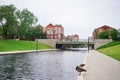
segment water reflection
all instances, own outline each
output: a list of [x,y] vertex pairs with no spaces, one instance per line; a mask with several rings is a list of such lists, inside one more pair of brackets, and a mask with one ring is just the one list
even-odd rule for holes
[[81,53],[81,51],[50,51],[46,52],[32,53],[24,54],[20,54],[4,55],[0,56],[0,80],[32,80],[76,80],[78,75],[78,74],[75,70],[76,65],[78,65],[83,62],[83,59],[85,55],[85,53]]

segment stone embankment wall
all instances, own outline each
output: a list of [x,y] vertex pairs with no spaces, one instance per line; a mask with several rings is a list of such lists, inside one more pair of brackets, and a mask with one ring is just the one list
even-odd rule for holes
[[58,40],[52,39],[38,39],[38,42],[40,42],[47,45],[51,46],[52,48],[56,48],[56,41]]
[[110,42],[112,42],[112,39],[95,39],[94,42],[94,49],[98,49],[97,48]]
[[[94,49],[98,49],[97,48],[110,42],[112,42],[112,39],[95,39],[94,42]],[[53,39],[38,39],[38,42],[40,42],[44,44],[48,45],[54,48],[56,48],[56,44],[57,40]]]

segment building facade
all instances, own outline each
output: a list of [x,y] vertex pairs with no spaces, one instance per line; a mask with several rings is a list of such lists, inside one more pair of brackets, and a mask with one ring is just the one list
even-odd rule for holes
[[38,26],[41,31],[43,32],[47,31],[45,29],[45,27],[43,27],[43,26],[39,24]]
[[79,41],[79,36],[77,35],[68,35],[66,38],[67,41]]
[[46,37],[49,39],[55,39],[62,40],[64,36],[64,29],[62,25],[54,25],[50,23],[50,25],[49,23],[46,27]]
[[114,28],[111,27],[107,25],[103,25],[105,26],[102,26],[98,28],[94,29],[93,34],[93,39],[99,39],[98,34],[99,36],[99,33],[106,31],[108,31],[109,33],[109,40],[111,38],[110,34],[110,31],[114,29]]

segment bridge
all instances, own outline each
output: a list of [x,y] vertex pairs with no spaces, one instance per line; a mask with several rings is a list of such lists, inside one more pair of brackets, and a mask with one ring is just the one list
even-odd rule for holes
[[94,49],[94,41],[93,40],[89,40],[89,41],[85,39],[86,40],[74,41],[57,41],[56,44],[56,48],[62,49],[69,48],[75,48],[84,47],[88,47],[88,46],[92,49]]
[[54,48],[62,49],[67,48],[75,48],[84,47],[88,47],[90,49],[97,49],[97,48],[110,42],[112,42],[112,39],[96,39],[94,40],[90,39],[86,39],[82,40],[82,39],[78,41],[60,41],[53,39],[37,39],[39,40],[35,40],[37,41],[50,46]]

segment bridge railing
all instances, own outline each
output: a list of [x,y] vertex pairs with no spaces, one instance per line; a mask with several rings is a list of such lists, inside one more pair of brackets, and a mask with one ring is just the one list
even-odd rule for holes
[[[57,42],[88,42],[88,39],[81,39],[78,41],[71,41],[61,40],[63,41],[58,40]],[[94,41],[90,39],[89,42],[94,42]]]

